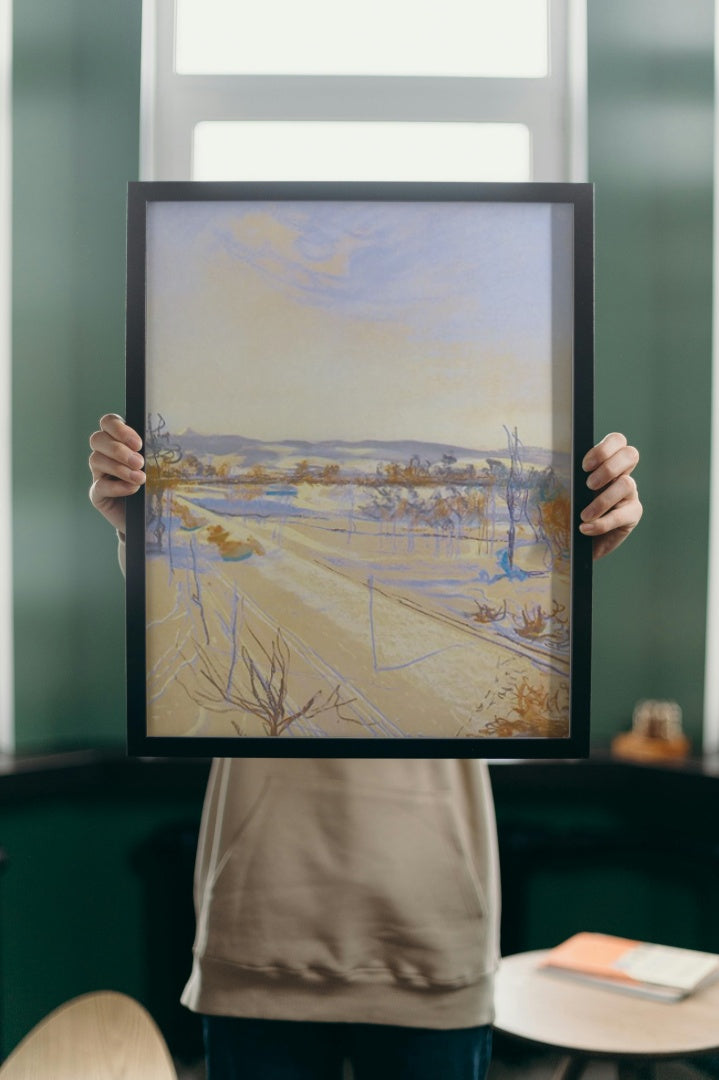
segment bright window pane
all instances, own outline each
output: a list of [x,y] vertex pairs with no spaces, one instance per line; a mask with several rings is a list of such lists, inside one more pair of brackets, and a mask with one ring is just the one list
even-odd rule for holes
[[548,69],[548,27],[547,0],[362,0],[353,5],[337,0],[253,0],[252,4],[238,0],[176,0],[177,8],[175,68],[178,74],[253,74],[533,77],[545,77]]
[[342,180],[507,181],[531,180],[529,129],[522,124],[347,122],[202,122],[194,129],[193,180]]

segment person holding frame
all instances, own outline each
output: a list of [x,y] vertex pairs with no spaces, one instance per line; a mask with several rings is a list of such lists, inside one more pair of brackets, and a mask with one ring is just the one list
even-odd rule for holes
[[[192,973],[183,994],[184,1005],[203,1015],[208,1080],[341,1080],[344,1060],[352,1061],[354,1080],[484,1080],[490,1061],[493,979],[498,960],[500,902],[496,828],[487,764],[480,760],[236,758],[214,760],[205,799],[195,873],[196,935]],[[611,433],[587,452],[582,463],[593,498],[581,513],[580,532],[592,539],[594,559],[604,557],[624,541],[643,516],[633,472],[640,456],[621,433]],[[142,438],[116,414],[106,414],[90,439],[91,503],[118,532],[120,564],[124,566],[125,500],[145,484]]]

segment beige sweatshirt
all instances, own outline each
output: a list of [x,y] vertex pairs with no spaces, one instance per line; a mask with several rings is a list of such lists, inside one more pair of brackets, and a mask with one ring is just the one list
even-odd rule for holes
[[463,1027],[492,1022],[492,978],[498,956],[499,894],[494,814],[486,765],[475,761],[442,760],[278,759],[217,759],[213,764],[206,797],[196,865],[195,899],[197,922],[193,970],[182,999],[193,1010],[213,1014],[285,1019],[379,1023],[438,1028]]
[[181,999],[190,1009],[209,1014],[263,1018],[376,1023],[435,1028],[467,1027],[492,1022],[493,977],[498,958],[500,899],[495,817],[486,763],[473,760],[236,758],[213,761],[206,794],[195,871],[196,938],[192,973]]

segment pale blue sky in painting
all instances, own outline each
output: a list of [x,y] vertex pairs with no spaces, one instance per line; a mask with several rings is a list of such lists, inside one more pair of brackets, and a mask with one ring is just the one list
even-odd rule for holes
[[[275,203],[155,203],[150,206],[148,233],[148,407],[165,415],[173,428],[238,434],[263,439],[409,438],[471,446],[502,444],[502,425],[517,426],[524,442],[569,449],[568,424],[551,424],[551,413],[569,416],[571,328],[568,324],[558,347],[555,323],[554,364],[560,363],[561,378],[552,380],[551,208],[544,204],[357,202]],[[571,251],[563,259],[566,289],[570,281]]]

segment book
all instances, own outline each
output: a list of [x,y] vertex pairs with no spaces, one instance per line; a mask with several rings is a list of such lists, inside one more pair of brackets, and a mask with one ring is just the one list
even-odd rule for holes
[[552,949],[541,962],[541,966],[549,973],[578,979],[594,985],[667,1002],[679,1000],[707,985],[719,976],[719,955],[689,949],[637,941],[599,933],[581,932]]

